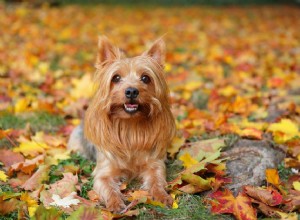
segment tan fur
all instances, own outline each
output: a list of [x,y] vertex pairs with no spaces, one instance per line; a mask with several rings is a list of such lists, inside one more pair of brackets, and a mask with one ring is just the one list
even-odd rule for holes
[[[107,38],[103,37],[99,39],[99,48],[96,65],[97,71],[95,77],[97,89],[86,113],[84,123],[84,134],[86,139],[96,146],[98,152],[97,161],[97,165],[94,171],[94,189],[98,193],[108,208],[114,211],[119,211],[125,206],[118,185],[121,177],[129,178],[140,177],[143,179],[143,187],[149,191],[153,198],[169,205],[172,203],[172,199],[166,192],[164,188],[166,185],[164,160],[166,156],[166,150],[175,132],[175,125],[173,117],[170,110],[169,93],[167,85],[164,77],[163,68],[165,56],[165,49],[164,42],[160,39],[154,43],[152,47],[142,55],[132,58],[123,58],[119,50],[112,45]],[[129,114],[124,111],[123,106],[126,101],[124,90],[129,87],[133,87],[139,89],[139,94],[137,100],[140,106],[140,111],[133,114]],[[144,73],[152,79],[150,83],[146,84],[141,81],[141,77]],[[118,83],[113,83],[112,79],[115,74],[121,75],[122,80]]]

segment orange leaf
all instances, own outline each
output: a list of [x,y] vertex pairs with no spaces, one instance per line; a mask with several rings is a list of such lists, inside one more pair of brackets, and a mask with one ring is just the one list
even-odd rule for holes
[[262,138],[262,131],[259,130],[254,128],[246,128],[244,129],[239,132],[238,132],[240,136],[249,138],[254,139],[261,140]]
[[278,186],[280,183],[279,175],[278,174],[278,170],[276,169],[266,169],[266,178],[267,182],[272,184],[276,186]]
[[231,191],[227,189],[224,190],[226,191],[217,191],[211,194],[210,198],[214,199],[210,202],[212,207],[211,210],[214,213],[222,214],[223,213],[227,213],[232,214],[239,220],[256,220],[257,218],[255,209],[252,207],[251,200],[249,197],[242,193],[239,193],[237,197],[234,197]]

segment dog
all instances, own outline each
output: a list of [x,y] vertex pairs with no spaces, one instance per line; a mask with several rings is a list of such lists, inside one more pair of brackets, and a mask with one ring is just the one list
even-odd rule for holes
[[120,49],[114,46],[106,36],[99,37],[96,64],[95,82],[96,86],[95,93],[86,111],[83,122],[73,130],[68,143],[68,148],[77,151],[89,158],[96,160],[96,166],[93,172],[94,182],[93,188],[97,193],[108,209],[114,212],[120,212],[126,207],[119,187],[120,181],[126,179],[130,181],[134,178],[140,178],[142,182],[142,189],[147,190],[150,196],[155,200],[170,206],[174,200],[166,191],[166,167],[164,162],[167,154],[167,148],[175,134],[175,122],[170,109],[169,90],[164,75],[164,66],[166,49],[163,39],[156,40],[148,50],[141,55],[130,58],[124,57]]

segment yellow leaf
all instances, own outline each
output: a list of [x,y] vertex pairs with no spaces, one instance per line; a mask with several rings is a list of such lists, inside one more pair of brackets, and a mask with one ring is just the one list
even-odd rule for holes
[[280,219],[283,220],[298,220],[298,216],[297,213],[294,212],[290,213],[286,213],[278,211],[275,212],[280,215]]
[[191,98],[192,94],[190,91],[184,91],[182,95],[182,98],[186,100],[189,100]]
[[29,216],[32,217],[35,213],[36,210],[38,206],[37,201],[32,198],[27,192],[21,194],[20,200],[26,202],[26,203],[28,207]]
[[44,153],[46,148],[47,149],[50,147],[46,144],[41,142],[27,141],[26,141],[21,143],[20,143],[19,147],[13,149],[14,152],[19,152],[23,154],[25,156],[32,156],[32,157],[36,156],[41,153]]
[[173,159],[174,156],[178,151],[180,147],[184,144],[185,140],[184,138],[175,137],[172,141],[172,142],[171,146],[167,149],[168,153],[170,153],[170,155]]
[[170,72],[172,69],[172,67],[170,63],[165,63],[165,67],[164,65],[165,69],[165,72]]
[[73,81],[74,87],[71,92],[70,94],[73,98],[77,99],[82,98],[82,97],[87,98],[91,97],[94,91],[94,88],[92,80],[90,75],[86,74],[80,79],[76,79]]
[[192,92],[193,91],[199,88],[201,88],[199,87],[203,84],[202,83],[201,81],[192,81],[186,84],[185,85],[185,90],[188,91]]
[[7,181],[7,177],[9,177],[4,173],[5,172],[0,170],[0,181],[6,182]]
[[299,181],[295,181],[294,183],[293,181],[293,186],[295,190],[300,191],[300,182]]
[[299,135],[298,127],[296,123],[293,122],[289,119],[283,119],[278,123],[274,123],[269,126],[268,131],[270,131],[273,133],[274,139],[277,143],[283,143],[289,140],[298,135]]
[[183,154],[183,155],[179,157],[179,161],[180,160],[183,162],[183,166],[186,168],[188,168],[198,163],[198,161],[191,157],[192,156],[188,153],[187,153]]
[[176,199],[176,195],[173,193],[171,193],[171,196],[173,199],[174,200],[172,205],[172,209],[177,209],[179,207],[178,204],[178,200]]
[[237,94],[237,92],[235,88],[234,87],[229,85],[229,86],[226,87],[219,90],[219,94],[220,94],[226,97],[229,97]]
[[17,102],[16,102],[14,107],[15,113],[18,113],[23,112],[29,109],[30,100],[27,98],[20,98],[22,99],[18,99]]

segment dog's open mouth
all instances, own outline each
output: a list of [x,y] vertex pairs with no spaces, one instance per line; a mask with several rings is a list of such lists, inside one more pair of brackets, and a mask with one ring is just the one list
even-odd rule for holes
[[126,112],[130,114],[133,114],[137,112],[139,107],[139,105],[137,104],[125,103],[124,106],[125,113]]

